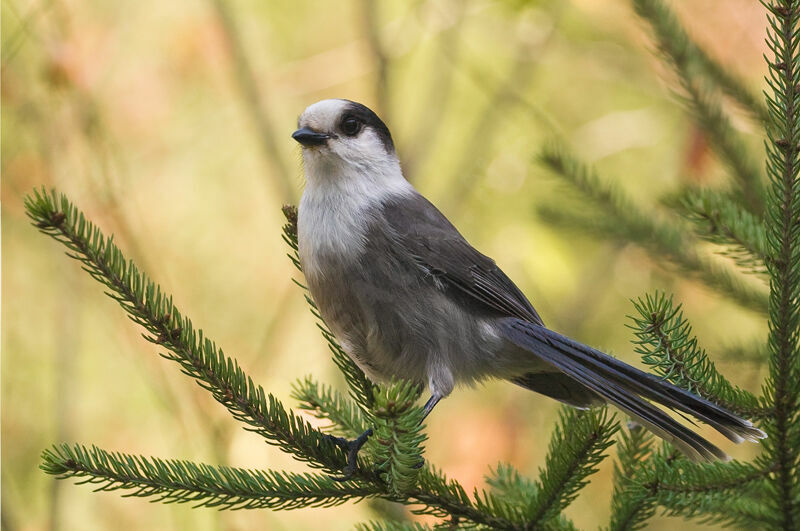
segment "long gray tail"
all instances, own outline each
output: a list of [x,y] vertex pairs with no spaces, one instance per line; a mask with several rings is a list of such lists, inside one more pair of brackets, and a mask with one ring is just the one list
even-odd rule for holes
[[754,427],[752,423],[735,415],[723,408],[653,375],[643,372],[593,348],[589,347],[539,325],[513,318],[500,320],[500,328],[507,339],[518,346],[527,350],[635,418],[655,434],[672,443],[689,457],[697,461],[729,458],[723,451],[678,422],[648,401],[653,401],[675,411],[686,413],[710,425],[729,439],[737,443],[747,440],[755,442],[767,436],[764,432]]

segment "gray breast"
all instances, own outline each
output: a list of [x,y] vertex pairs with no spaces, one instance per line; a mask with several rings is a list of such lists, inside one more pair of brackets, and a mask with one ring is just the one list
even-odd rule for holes
[[387,379],[396,376],[428,384],[447,395],[456,381],[470,381],[477,375],[489,376],[490,368],[484,366],[500,343],[485,318],[460,302],[458,296],[412,259],[409,253],[399,246],[395,234],[378,207],[364,218],[369,220],[364,246],[360,253],[346,257],[329,253],[320,253],[314,256],[315,266],[322,273],[308,279],[309,287],[323,317],[350,356],[374,379]]

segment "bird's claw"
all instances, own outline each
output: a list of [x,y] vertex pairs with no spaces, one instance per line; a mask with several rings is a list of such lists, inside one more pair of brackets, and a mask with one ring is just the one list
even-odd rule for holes
[[341,437],[337,437],[330,435],[327,436],[331,441],[347,453],[347,463],[343,470],[343,476],[330,478],[336,481],[346,481],[351,479],[357,468],[357,458],[359,452],[368,439],[374,433],[371,427],[353,440],[349,440]]

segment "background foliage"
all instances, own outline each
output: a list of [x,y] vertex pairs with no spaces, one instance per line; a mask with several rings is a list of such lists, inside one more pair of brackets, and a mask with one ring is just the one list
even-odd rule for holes
[[[685,91],[654,54],[653,30],[641,23],[629,2],[347,2],[341,8],[315,2],[252,2],[234,5],[222,1],[149,4],[5,1],[2,23],[3,321],[3,525],[12,528],[146,528],[161,525],[210,529],[314,527],[322,518],[339,529],[376,516],[365,503],[337,508],[335,520],[321,509],[289,513],[190,511],[188,507],[155,505],[64,487],[38,471],[39,452],[55,440],[81,440],[137,453],[257,468],[303,471],[304,467],[245,432],[204,394],[156,356],[96,285],[27,225],[21,199],[36,184],[54,185],[71,196],[146,271],[173,294],[183,310],[231,352],[264,387],[285,400],[295,379],[310,371],[322,382],[339,378],[298,290],[290,282],[293,271],[280,238],[280,204],[298,198],[302,186],[296,147],[288,137],[300,110],[319,98],[345,96],[375,107],[390,124],[411,179],[485,252],[495,257],[531,298],[549,325],[633,362],[632,333],[621,325],[632,311],[629,299],[658,288],[674,293],[718,368],[739,386],[755,392],[766,371],[754,340],[767,337],[762,315],[742,309],[638,246],[573,235],[542,221],[541,213],[572,211],[574,192],[548,177],[536,155],[543,141],[556,136],[632,196],[645,212],[665,194],[687,184],[721,184],[728,167],[712,155],[712,140],[684,112]],[[442,403],[428,423],[427,457],[467,486],[480,485],[496,462],[509,462],[530,476],[546,458],[546,434],[556,427],[556,404],[508,385],[493,384],[462,392]],[[701,2],[676,8],[696,40],[755,88],[762,84],[765,20],[762,8],[751,2]],[[613,463],[608,459],[566,514],[582,529],[608,520]],[[762,160],[761,136],[747,112],[725,100],[737,137],[757,161]],[[737,457],[751,458],[753,447],[731,447],[703,431]]]

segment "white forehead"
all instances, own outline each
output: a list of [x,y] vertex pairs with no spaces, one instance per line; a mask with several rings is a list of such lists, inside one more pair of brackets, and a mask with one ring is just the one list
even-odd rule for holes
[[345,108],[349,102],[339,99],[326,99],[315,103],[306,108],[299,118],[298,123],[300,127],[307,127],[319,131],[332,131],[335,127],[337,121]]

